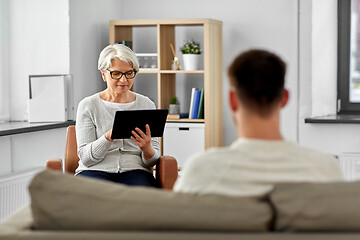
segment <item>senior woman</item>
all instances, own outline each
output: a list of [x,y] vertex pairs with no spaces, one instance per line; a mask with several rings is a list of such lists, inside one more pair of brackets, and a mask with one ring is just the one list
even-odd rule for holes
[[111,139],[112,127],[113,122],[116,111],[123,110],[155,109],[155,104],[147,97],[132,91],[131,90],[136,74],[139,70],[139,62],[136,56],[132,50],[124,45],[120,44],[106,46],[100,54],[98,62],[98,68],[107,86],[105,90],[83,99],[78,105],[76,121],[76,132],[79,161],[79,165],[75,172],[76,175],[91,177],[129,185],[159,187],[152,174],[151,169],[156,163],[160,156],[159,143],[157,138],[151,138],[151,131],[147,124],[145,133],[138,128],[134,129],[132,139]]

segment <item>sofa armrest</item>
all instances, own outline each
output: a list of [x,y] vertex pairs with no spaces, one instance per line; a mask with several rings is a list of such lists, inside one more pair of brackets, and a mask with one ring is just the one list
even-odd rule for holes
[[165,189],[172,190],[174,184],[178,176],[178,167],[177,162],[175,158],[171,156],[161,156],[156,166],[156,178],[159,182],[162,188]]
[[57,170],[57,171],[61,171],[63,170],[62,163],[62,159],[58,158],[51,158],[53,159],[49,159],[46,163],[46,169]]

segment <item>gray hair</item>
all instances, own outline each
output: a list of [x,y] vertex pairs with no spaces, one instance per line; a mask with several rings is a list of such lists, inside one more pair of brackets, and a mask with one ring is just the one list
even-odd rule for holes
[[139,63],[138,59],[133,51],[128,47],[122,44],[115,44],[113,45],[109,45],[102,50],[99,57],[98,64],[98,69],[101,70],[105,70],[111,67],[111,60],[115,58],[117,58],[121,61],[128,63],[138,72],[139,70]]

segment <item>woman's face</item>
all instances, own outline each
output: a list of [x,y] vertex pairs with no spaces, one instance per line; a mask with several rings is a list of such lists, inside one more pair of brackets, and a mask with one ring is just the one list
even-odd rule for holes
[[[115,58],[111,60],[111,64],[112,66],[107,69],[109,71],[102,71],[103,78],[106,83],[107,83],[107,87],[112,89],[115,92],[119,94],[126,93],[130,90],[133,84],[135,78],[127,79],[124,74],[120,74],[123,73],[127,73],[126,75],[129,76],[134,69],[133,68],[130,64],[122,61],[117,58]],[[116,78],[122,75],[120,79],[113,79],[110,72],[112,72],[114,78]]]

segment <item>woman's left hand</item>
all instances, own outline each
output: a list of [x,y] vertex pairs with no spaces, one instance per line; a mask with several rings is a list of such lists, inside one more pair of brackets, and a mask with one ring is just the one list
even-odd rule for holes
[[139,147],[142,150],[144,159],[146,160],[152,158],[155,153],[155,151],[151,143],[151,133],[150,128],[148,124],[146,124],[146,134],[140,129],[139,128],[135,128],[136,132],[134,131],[132,131],[133,136],[131,136],[131,138]]

